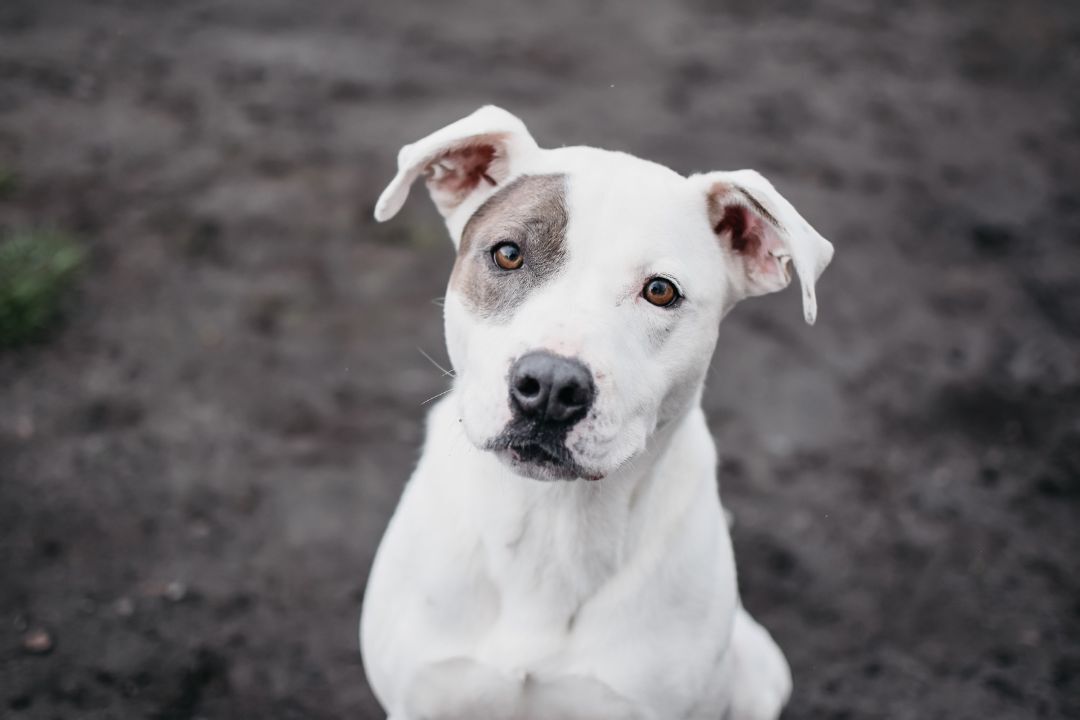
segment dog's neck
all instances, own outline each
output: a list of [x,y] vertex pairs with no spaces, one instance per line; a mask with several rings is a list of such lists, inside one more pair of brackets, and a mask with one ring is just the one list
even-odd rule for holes
[[478,473],[471,502],[488,569],[503,598],[502,608],[514,608],[516,627],[543,627],[553,622],[571,621],[578,608],[645,548],[658,546],[658,534],[666,532],[698,497],[704,483],[715,497],[715,453],[711,441],[702,442],[701,434],[709,435],[697,399],[684,412],[654,433],[646,450],[626,467],[598,481],[536,481],[516,475],[488,453],[479,458],[484,470]]

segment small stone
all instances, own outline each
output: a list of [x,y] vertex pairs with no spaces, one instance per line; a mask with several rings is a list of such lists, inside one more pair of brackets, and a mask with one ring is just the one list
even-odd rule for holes
[[23,649],[30,654],[39,655],[44,655],[50,653],[55,645],[52,636],[45,630],[41,628],[35,628],[26,632],[23,637],[22,642]]
[[186,585],[179,581],[172,581],[165,587],[164,594],[165,598],[172,602],[180,602],[185,599],[188,591]]
[[130,597],[124,596],[115,601],[113,608],[117,616],[124,617],[131,617],[135,611],[135,606],[134,602]]

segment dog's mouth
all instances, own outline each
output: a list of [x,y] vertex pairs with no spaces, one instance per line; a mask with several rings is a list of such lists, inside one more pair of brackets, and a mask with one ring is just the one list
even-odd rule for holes
[[536,434],[520,428],[509,428],[488,443],[486,449],[493,451],[518,472],[533,479],[544,480],[571,480],[579,478],[598,480],[599,476],[587,473],[573,458],[563,438],[546,437],[542,434]]
[[547,465],[566,466],[570,464],[563,448],[551,448],[541,443],[528,443],[517,445],[508,445],[507,449],[516,461]]

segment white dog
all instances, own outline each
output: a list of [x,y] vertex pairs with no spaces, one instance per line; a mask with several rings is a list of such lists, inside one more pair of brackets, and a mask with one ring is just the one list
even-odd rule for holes
[[490,105],[400,150],[398,173],[379,199],[374,215],[381,221],[393,218],[422,174],[458,251],[445,300],[445,333],[455,376],[452,392],[431,411],[423,454],[388,528],[372,568],[361,621],[361,645],[371,686],[392,720],[775,719],[788,699],[792,683],[787,663],[770,636],[740,606],[729,529],[716,491],[716,453],[699,402],[721,319],[742,298],[783,289],[793,267],[800,279],[805,320],[815,322],[815,282],[832,258],[833,249],[760,174],[750,170],[681,176],[668,168],[621,153],[583,147],[540,149],[517,117]]

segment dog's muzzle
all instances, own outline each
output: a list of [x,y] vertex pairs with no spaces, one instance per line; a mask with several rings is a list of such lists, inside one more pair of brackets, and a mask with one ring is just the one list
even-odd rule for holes
[[588,414],[595,397],[595,385],[590,370],[579,360],[560,356],[544,351],[533,351],[519,358],[512,366],[509,375],[509,402],[513,415],[509,424],[490,445],[490,449],[508,452],[513,463],[542,469],[548,476],[567,478],[576,477],[582,474],[566,446],[566,438],[571,428]]

